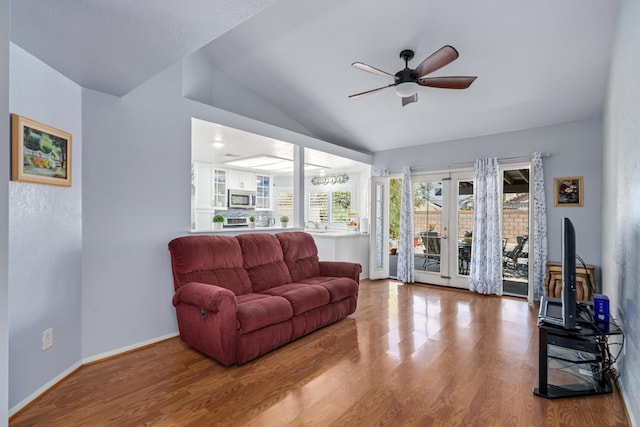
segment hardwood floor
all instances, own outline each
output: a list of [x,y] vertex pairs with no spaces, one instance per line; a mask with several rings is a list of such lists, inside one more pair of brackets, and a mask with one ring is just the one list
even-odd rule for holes
[[349,317],[242,366],[226,368],[184,345],[176,338],[81,368],[11,419],[10,426],[282,426],[286,425],[329,426],[629,426],[620,391],[598,396],[549,400],[534,396],[532,390],[537,384],[537,309],[520,299],[473,294],[466,291],[419,285],[403,285],[394,281],[365,281],[361,283],[357,312]]

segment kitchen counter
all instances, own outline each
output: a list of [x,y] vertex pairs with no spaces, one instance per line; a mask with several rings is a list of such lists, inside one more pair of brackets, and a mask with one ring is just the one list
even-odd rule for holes
[[312,235],[318,249],[318,256],[321,261],[340,261],[355,262],[361,264],[362,268],[361,279],[367,278],[369,273],[369,241],[370,235],[366,233],[357,232],[345,230],[322,230],[318,231],[311,229],[306,229],[305,231]]
[[258,233],[263,232],[276,233],[290,231],[306,231],[301,227],[257,227],[253,228],[245,227],[228,227],[221,230],[190,230],[190,234],[216,234],[231,235],[251,233]]
[[345,230],[326,230],[305,229],[304,231],[310,234],[315,238],[353,238],[365,236],[367,237],[370,235],[367,233],[356,232]]

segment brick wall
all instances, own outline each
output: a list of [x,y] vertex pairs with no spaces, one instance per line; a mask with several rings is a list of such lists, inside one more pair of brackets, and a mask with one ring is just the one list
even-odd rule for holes
[[[529,219],[528,215],[528,211],[516,210],[505,210],[503,213],[503,237],[507,238],[508,243],[517,243],[516,237],[520,235],[529,235],[528,223]],[[414,212],[414,228],[416,233],[420,233],[429,229],[428,225],[432,223],[435,227],[435,231],[441,232],[441,211],[433,210],[428,211],[420,211]],[[458,216],[459,230],[458,237],[462,237],[465,231],[471,231],[473,227],[473,211],[459,211]]]

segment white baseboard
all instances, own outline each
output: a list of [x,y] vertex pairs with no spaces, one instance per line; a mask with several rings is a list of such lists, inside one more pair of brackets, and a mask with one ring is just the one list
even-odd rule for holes
[[83,365],[79,360],[54,378],[35,391],[30,395],[9,410],[9,415],[10,417],[26,406],[49,389],[55,385]]
[[82,366],[86,364],[91,363],[130,351],[180,335],[177,331],[166,335],[152,339],[140,342],[111,351],[81,359],[81,360],[75,363],[38,389],[22,401],[17,404],[9,410],[9,417],[13,416],[19,411],[35,400],[52,387]]
[[81,363],[84,365],[85,364],[91,363],[123,353],[142,347],[156,343],[179,335],[178,331],[162,336],[123,347],[107,352],[92,356],[81,359]]

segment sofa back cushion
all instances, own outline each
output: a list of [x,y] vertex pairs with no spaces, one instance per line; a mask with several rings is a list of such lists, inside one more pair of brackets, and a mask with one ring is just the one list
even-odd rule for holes
[[254,292],[260,292],[273,287],[291,283],[291,277],[284,261],[282,250],[278,238],[272,234],[264,233],[253,233],[251,234],[242,234],[236,236],[242,251],[244,266],[248,273],[252,286]]
[[315,277],[320,275],[319,261],[317,247],[313,238],[310,234],[303,232],[284,232],[276,235],[280,242],[285,262],[290,272],[291,278],[294,282],[300,281],[310,277]]
[[239,243],[233,236],[187,236],[174,239],[169,243],[174,281],[175,291],[184,284],[190,282],[198,282],[212,284],[231,290],[235,295],[239,295],[251,292],[251,283],[247,272],[244,268],[242,252]]

